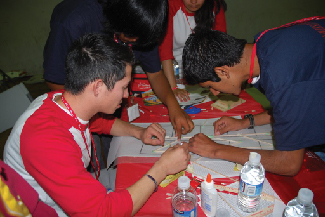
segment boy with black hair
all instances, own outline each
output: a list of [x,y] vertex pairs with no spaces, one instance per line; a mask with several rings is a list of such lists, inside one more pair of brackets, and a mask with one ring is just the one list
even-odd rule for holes
[[[273,114],[265,112],[240,120],[229,117],[223,117],[214,123],[216,136],[227,132],[274,122],[273,127],[276,145],[275,150],[254,150],[261,154],[263,165],[267,171],[283,175],[294,175],[298,173],[302,165],[305,148],[325,144],[325,115],[324,111],[325,103],[325,20],[320,17],[313,17],[304,19],[277,29],[267,30],[255,36],[256,44],[246,44],[246,40],[240,40],[219,31],[198,31],[190,36],[187,40],[183,55],[185,78],[189,84],[199,84],[203,87],[208,87],[215,96],[221,92],[238,95],[241,91],[242,82],[247,80],[265,93],[273,108]],[[250,150],[246,149],[222,145],[214,142],[203,134],[197,134],[189,141],[189,150],[202,156],[213,158],[218,158],[243,164],[248,160]]]
[[64,62],[68,48],[74,40],[88,33],[99,33],[108,32],[110,36],[118,42],[130,47],[134,45],[133,51],[135,56],[136,61],[140,61],[142,67],[147,74],[150,83],[153,90],[160,99],[168,108],[170,120],[175,130],[178,137],[189,132],[195,127],[190,117],[180,107],[171,89],[167,79],[161,69],[158,47],[158,40],[162,37],[166,29],[168,13],[168,0],[161,0],[157,1],[147,0],[112,0],[108,1],[84,0],[64,0],[55,7],[51,19],[51,31],[44,49],[44,78],[51,90],[63,89],[65,76]]
[[[68,54],[66,64],[67,74],[65,86],[65,90],[54,91],[43,95],[34,100],[30,106],[19,119],[16,123],[5,146],[4,155],[4,161],[21,175],[38,193],[42,201],[55,209],[59,216],[130,216],[135,214],[157,188],[157,184],[161,182],[167,175],[176,173],[186,168],[190,159],[187,144],[177,145],[168,149],[147,173],[137,182],[125,190],[117,192],[107,192],[107,174],[102,171],[95,171],[96,180],[86,169],[90,162],[90,153],[92,137],[89,131],[120,136],[133,136],[149,144],[156,145],[164,143],[165,131],[159,124],[153,124],[146,129],[134,126],[118,119],[109,120],[93,116],[99,113],[112,114],[119,108],[123,98],[128,98],[128,85],[131,79],[131,71],[134,60],[132,52],[126,47],[116,43],[107,36],[95,34],[89,34],[74,42]],[[99,183],[104,180],[106,183]]]

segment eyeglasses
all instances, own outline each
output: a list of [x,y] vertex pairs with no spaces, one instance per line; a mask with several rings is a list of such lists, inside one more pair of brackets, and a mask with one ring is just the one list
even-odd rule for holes
[[125,43],[120,40],[120,42],[119,42],[117,37],[115,33],[114,34],[114,40],[115,42],[124,46],[129,46],[130,50],[132,49],[132,44],[130,43]]

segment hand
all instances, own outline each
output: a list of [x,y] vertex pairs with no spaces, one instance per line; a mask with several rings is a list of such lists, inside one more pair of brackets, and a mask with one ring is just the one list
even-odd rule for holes
[[173,91],[173,92],[176,98],[178,98],[179,101],[184,102],[182,101],[188,102],[186,101],[190,100],[189,94],[187,90],[183,89],[178,89],[178,88],[174,90]]
[[167,149],[162,155],[160,159],[156,162],[156,166],[160,166],[161,172],[165,172],[166,176],[168,175],[175,174],[181,171],[186,169],[191,157],[189,153],[188,146],[188,144],[184,142],[183,145],[178,144],[174,146]]
[[178,106],[179,107],[175,110],[169,111],[169,114],[170,120],[176,133],[176,136],[180,139],[182,134],[184,135],[192,131],[194,127],[194,123],[193,122],[186,112],[183,110]]
[[235,131],[246,128],[245,123],[246,119],[237,119],[230,117],[224,116],[218,120],[214,122],[214,135],[221,135],[229,131]]
[[202,133],[199,133],[189,139],[189,151],[190,151],[201,156],[211,158],[215,158],[215,152],[217,151],[219,144],[218,144],[213,141],[208,137]]
[[157,123],[153,123],[141,132],[140,137],[141,141],[145,144],[152,145],[163,145],[165,141],[166,130],[159,124]]

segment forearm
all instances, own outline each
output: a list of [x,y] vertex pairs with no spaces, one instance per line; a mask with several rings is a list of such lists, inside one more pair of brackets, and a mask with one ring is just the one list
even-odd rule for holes
[[173,67],[173,60],[171,59],[166,60],[162,61],[162,65],[163,71],[171,87],[171,88],[175,88],[176,86],[176,80]]
[[286,175],[291,176],[296,175],[299,171],[301,167],[303,161],[304,149],[297,150],[293,151],[266,150],[260,150],[241,148],[230,146],[220,145],[223,147],[214,153],[214,158],[223,159],[229,161],[238,163],[244,165],[248,160],[250,152],[256,152],[261,154],[261,162],[266,171],[277,174],[282,175]]
[[129,136],[134,137],[138,139],[140,139],[141,134],[144,129],[144,128],[139,127],[131,124],[127,122],[123,121],[119,119],[116,119],[112,127],[111,132],[110,134],[114,136]]
[[268,110],[266,111],[265,111],[259,114],[255,115],[254,116],[254,121],[256,126],[259,126],[272,123],[274,122],[271,112]]
[[166,77],[161,70],[160,72],[152,73],[147,73],[149,82],[150,82],[151,86],[155,93],[162,102],[168,107],[169,111],[177,109],[180,109],[180,107],[174,95]]
[[[254,122],[255,126],[259,126],[272,123],[274,122],[272,115],[270,111],[264,111],[264,112],[254,115],[253,114],[254,119]],[[250,122],[248,118],[244,119],[243,120],[243,128],[248,128],[250,126]]]
[[[153,193],[155,188],[155,184],[149,177],[145,176],[144,175],[141,179],[127,189],[132,197],[133,205],[132,215],[134,215],[144,204],[148,199],[152,193]],[[145,174],[152,176],[156,181],[158,185],[166,176],[162,169],[157,163]]]

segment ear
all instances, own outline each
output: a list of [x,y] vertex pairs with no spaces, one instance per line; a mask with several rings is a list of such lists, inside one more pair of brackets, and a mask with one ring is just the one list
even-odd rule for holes
[[227,66],[223,66],[219,67],[215,67],[214,70],[217,75],[222,79],[222,78],[226,78],[228,79],[230,78],[230,74],[229,69]]
[[106,85],[104,83],[102,79],[97,79],[93,82],[92,83],[92,89],[94,96],[98,97],[100,94],[101,92],[102,94],[103,89]]

